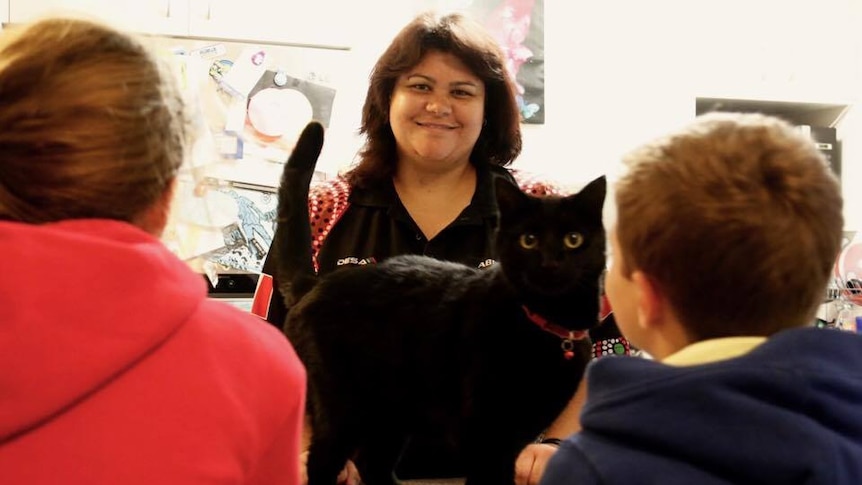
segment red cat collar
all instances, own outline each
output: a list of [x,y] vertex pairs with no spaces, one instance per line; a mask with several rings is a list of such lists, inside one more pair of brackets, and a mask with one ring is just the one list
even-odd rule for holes
[[550,322],[539,314],[531,312],[527,307],[522,305],[523,310],[528,318],[542,329],[557,336],[562,339],[561,346],[565,358],[570,359],[574,357],[574,341],[581,340],[588,337],[588,332],[585,330],[574,331]]

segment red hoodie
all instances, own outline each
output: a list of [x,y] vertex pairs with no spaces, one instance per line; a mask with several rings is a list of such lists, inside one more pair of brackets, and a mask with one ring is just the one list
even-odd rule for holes
[[103,220],[77,220],[38,226],[0,221],[0,250],[3,272],[0,289],[0,483],[20,485],[59,484],[299,484],[298,458],[305,393],[305,371],[287,340],[270,324],[222,303],[206,299],[205,282],[165,248],[159,240],[128,224]]

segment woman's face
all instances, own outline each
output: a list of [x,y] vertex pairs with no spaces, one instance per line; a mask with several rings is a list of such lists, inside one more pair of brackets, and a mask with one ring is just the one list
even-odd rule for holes
[[424,170],[440,171],[469,162],[469,157],[483,127],[485,94],[485,84],[476,76],[454,55],[431,50],[419,63],[397,79],[392,95],[389,116],[390,125],[396,140],[399,165],[411,163]]

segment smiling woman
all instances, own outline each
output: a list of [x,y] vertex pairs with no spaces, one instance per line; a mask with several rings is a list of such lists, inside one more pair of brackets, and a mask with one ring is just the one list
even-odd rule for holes
[[[319,273],[323,275],[354,262],[376,262],[398,254],[422,254],[479,268],[498,258],[492,243],[497,218],[493,188],[494,177],[515,178],[505,167],[521,152],[520,116],[513,83],[506,70],[505,59],[495,39],[477,22],[458,14],[442,16],[421,14],[400,31],[374,66],[362,112],[361,134],[367,139],[358,156],[359,162],[346,175],[313,187],[309,200],[315,237],[311,243]],[[430,434],[414,437],[397,473],[403,478],[458,476],[463,474],[442,436]],[[269,321],[281,327],[287,310],[280,297],[272,299],[265,315]],[[280,255],[275,242],[263,268],[270,275]],[[546,193],[548,187],[527,182],[520,184],[534,194]],[[255,308],[265,308],[269,295],[259,291]],[[282,232],[280,225],[275,237],[276,242],[293,235]]]
[[[319,238],[313,241],[314,256],[322,274],[336,269],[338,261],[376,261],[395,254],[418,253],[477,266],[495,258],[490,244],[496,211],[491,182],[495,175],[512,179],[512,173],[500,167],[510,164],[521,151],[521,134],[515,88],[505,69],[505,60],[496,41],[477,23],[459,14],[440,16],[423,13],[403,28],[378,60],[372,72],[362,114],[361,134],[367,138],[357,164],[347,174],[311,190],[312,223]],[[286,310],[279,297],[270,301],[264,313],[269,321],[281,326]],[[271,274],[278,255],[274,247],[264,266],[264,274]],[[546,193],[547,187],[532,187],[534,193]],[[260,296],[257,308],[269,295]]]
[[[520,116],[516,99],[516,89],[506,69],[504,56],[497,42],[481,25],[469,18],[456,14],[440,17],[419,15],[398,34],[377,62],[372,72],[362,115],[361,133],[367,136],[368,141],[361,151],[359,164],[346,175],[354,185],[366,186],[370,183],[391,178],[402,165],[399,150],[403,150],[405,140],[400,139],[392,123],[403,105],[398,99],[405,89],[416,93],[417,107],[412,115],[424,117],[417,121],[439,121],[439,115],[451,116],[444,121],[467,123],[462,117],[466,114],[458,106],[474,106],[477,111],[469,110],[478,118],[468,117],[474,123],[475,137],[465,159],[476,167],[486,164],[505,166],[511,163],[521,151]],[[459,118],[451,119],[457,110]]]
[[[498,257],[493,241],[498,219],[493,180],[501,177],[518,183],[524,191],[538,196],[555,191],[551,186],[505,169],[521,152],[521,126],[515,87],[506,69],[506,61],[496,41],[481,25],[462,15],[421,14],[400,30],[373,68],[362,114],[361,133],[366,139],[355,166],[344,175],[313,187],[308,200],[313,232],[312,255],[319,274],[323,276],[345,266],[376,263],[398,254],[420,254],[481,269],[493,266]],[[440,429],[426,429],[413,434],[396,473],[401,479],[463,476],[462,461]],[[254,308],[270,322],[282,327],[287,310],[281,297],[291,282],[273,282],[277,297],[262,289],[257,293]],[[280,241],[300,235],[287,233],[283,223],[279,227],[263,270],[265,275],[273,274],[280,256]]]

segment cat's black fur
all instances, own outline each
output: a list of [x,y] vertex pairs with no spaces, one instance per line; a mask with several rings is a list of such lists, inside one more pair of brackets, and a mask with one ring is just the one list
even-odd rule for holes
[[[606,187],[602,176],[574,196],[538,198],[525,195],[507,180],[496,181],[500,220],[497,242],[499,263],[482,270],[420,256],[395,256],[375,265],[340,269],[320,279],[313,275],[307,204],[309,182],[323,142],[323,128],[314,122],[306,128],[286,166],[279,194],[279,225],[285,225],[290,239],[281,242],[279,277],[290,310],[284,328],[306,367],[313,435],[308,462],[309,485],[332,485],[348,458],[355,458],[365,484],[395,484],[393,471],[405,441],[416,430],[439,433],[455,444],[462,456],[468,484],[513,484],[514,463],[519,451],[551,423],[572,396],[591,354],[589,339],[575,341],[575,358],[565,359],[561,338],[544,330],[527,318],[523,306],[568,329],[587,329],[596,325],[599,311],[599,279],[605,265],[605,235],[601,217]],[[563,238],[571,232],[583,235],[583,244],[576,249],[566,249]],[[534,234],[538,242],[535,249],[522,248],[524,234]]]

